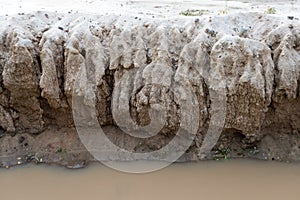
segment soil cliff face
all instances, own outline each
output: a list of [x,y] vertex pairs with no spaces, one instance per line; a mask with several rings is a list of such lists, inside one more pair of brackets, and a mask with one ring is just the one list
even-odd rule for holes
[[[285,19],[255,13],[244,13],[211,17],[176,19],[171,20],[155,19],[143,19],[121,16],[102,16],[71,14],[67,15],[39,12],[33,14],[8,17],[1,17],[0,40],[0,165],[5,166],[33,160],[40,162],[51,162],[74,166],[93,160],[78,139],[74,126],[72,105],[75,98],[81,98],[88,105],[95,101],[96,117],[110,139],[119,146],[135,152],[147,152],[159,149],[172,139],[184,122],[186,127],[194,126],[195,115],[199,116],[195,138],[191,146],[181,160],[220,159],[231,157],[252,157],[256,158],[289,161],[298,161],[300,157],[300,103],[299,99],[300,83],[300,21]],[[151,127],[157,134],[146,139],[125,134],[122,130],[137,125],[144,128]],[[192,95],[176,89],[177,85],[187,85],[191,87]],[[74,111],[88,121],[89,117],[83,110]],[[193,106],[183,106],[180,102],[194,102]],[[187,113],[183,119],[182,110]]]

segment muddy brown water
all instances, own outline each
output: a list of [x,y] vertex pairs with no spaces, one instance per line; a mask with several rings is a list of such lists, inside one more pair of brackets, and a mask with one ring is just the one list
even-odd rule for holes
[[188,163],[174,164],[162,170],[145,174],[129,174],[116,171],[99,164],[93,164],[84,169],[76,170],[69,170],[59,167],[39,165],[40,166],[30,165],[8,169],[0,169],[0,200],[15,200],[19,199],[26,200],[69,200],[87,200],[91,199],[108,200],[178,200],[184,199],[225,200],[256,200],[260,199],[267,200],[275,200],[279,199],[296,200],[300,200],[300,164],[288,164],[271,162],[251,161],[243,161],[237,160],[233,161]]

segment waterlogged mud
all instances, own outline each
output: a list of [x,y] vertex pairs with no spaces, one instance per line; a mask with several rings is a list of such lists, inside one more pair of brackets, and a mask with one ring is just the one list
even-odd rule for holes
[[[93,125],[95,119],[102,128],[110,141],[126,151],[139,153],[157,151],[168,144],[176,137],[176,133],[187,133],[181,135],[181,139],[193,137],[187,152],[177,161],[187,161],[203,159],[224,159],[242,157],[284,161],[298,161],[300,157],[300,103],[299,99],[300,83],[300,21],[256,13],[244,13],[196,18],[185,18],[163,19],[108,15],[104,16],[37,12],[32,14],[1,17],[0,42],[0,165],[4,167],[32,161],[37,162],[55,163],[71,167],[81,167],[94,159],[81,142],[75,128]],[[121,156],[107,156],[102,159],[109,160],[129,160]],[[85,107],[78,106],[78,102],[82,103]],[[94,112],[89,112],[89,108],[94,108]],[[155,156],[148,159],[159,159]]]

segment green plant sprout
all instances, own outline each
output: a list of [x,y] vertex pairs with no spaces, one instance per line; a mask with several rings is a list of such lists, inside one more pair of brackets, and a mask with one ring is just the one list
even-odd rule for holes
[[213,159],[218,161],[219,160],[228,160],[230,156],[230,149],[228,148],[220,148],[220,147],[214,152]]
[[190,9],[180,12],[180,15],[189,16],[203,16],[201,15],[206,14],[210,12],[207,10],[191,9]]
[[276,9],[273,7],[269,7],[265,12],[265,14],[276,14]]

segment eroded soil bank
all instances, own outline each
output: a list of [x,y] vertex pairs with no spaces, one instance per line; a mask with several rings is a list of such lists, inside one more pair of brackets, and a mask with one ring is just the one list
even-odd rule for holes
[[[92,107],[95,102],[95,114],[99,123],[110,140],[119,146],[133,152],[148,152],[157,150],[167,145],[184,123],[184,130],[197,124],[195,137],[189,149],[178,161],[186,161],[204,159],[221,159],[247,157],[291,162],[300,160],[300,103],[299,99],[300,83],[300,22],[295,18],[276,17],[257,13],[243,13],[214,16],[204,16],[200,18],[178,18],[170,19],[142,18],[131,16],[64,14],[40,12],[30,14],[0,17],[1,24],[0,33],[0,166],[4,167],[32,161],[61,164],[72,167],[80,167],[93,160],[80,141],[74,125],[73,114],[78,114],[87,125],[92,116],[86,115],[85,111],[73,107],[74,99],[81,99],[86,105]],[[166,119],[156,135],[146,139],[130,136],[121,131],[120,126],[127,127],[132,124],[143,126],[151,124],[150,109],[166,112]],[[210,132],[210,127],[219,125],[224,114],[224,122],[220,131],[216,128]],[[201,147],[205,154],[204,158],[199,154]],[[206,145],[202,143],[210,133]],[[185,87],[189,88],[192,95],[186,92]],[[114,157],[109,159],[122,160],[122,158]]]

